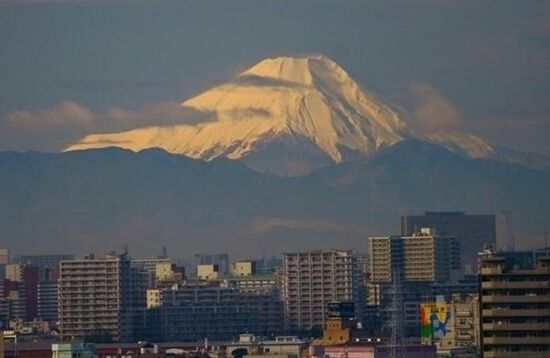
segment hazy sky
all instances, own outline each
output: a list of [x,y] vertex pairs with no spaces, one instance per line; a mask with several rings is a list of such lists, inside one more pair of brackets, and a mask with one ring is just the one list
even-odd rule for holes
[[415,114],[427,114],[435,122],[440,111],[442,123],[476,133],[496,144],[550,154],[550,1],[444,1],[428,0],[376,1],[218,0],[174,1],[70,0],[0,0],[0,150],[57,150],[85,132],[118,130],[155,121],[197,120],[196,114],[178,110],[178,102],[232,76],[252,64],[266,57],[291,54],[322,53],[336,61],[367,89]]

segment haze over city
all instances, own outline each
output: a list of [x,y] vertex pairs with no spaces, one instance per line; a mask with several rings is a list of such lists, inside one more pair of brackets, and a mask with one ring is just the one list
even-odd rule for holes
[[0,0],[0,358],[531,358],[550,356],[550,1],[385,0]]

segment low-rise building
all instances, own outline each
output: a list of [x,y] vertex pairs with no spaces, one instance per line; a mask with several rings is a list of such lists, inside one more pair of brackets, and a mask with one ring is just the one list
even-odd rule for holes
[[238,287],[215,281],[197,281],[186,283],[174,288],[148,291],[148,314],[149,340],[156,341],[195,340],[204,338],[220,340],[231,339],[243,332],[247,332],[262,335],[279,333],[283,331],[283,305],[277,290],[251,291],[241,291]]

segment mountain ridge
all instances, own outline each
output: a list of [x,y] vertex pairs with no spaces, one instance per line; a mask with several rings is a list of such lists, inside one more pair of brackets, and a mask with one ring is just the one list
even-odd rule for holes
[[265,251],[274,253],[311,247],[332,248],[336,237],[341,247],[362,249],[366,236],[399,233],[399,215],[427,211],[466,211],[470,213],[496,213],[503,209],[513,210],[519,244],[530,247],[542,245],[542,235],[550,210],[550,174],[516,165],[485,159],[470,159],[433,144],[420,141],[407,140],[379,152],[373,156],[320,169],[299,177],[283,177],[256,172],[238,161],[223,159],[206,162],[154,149],[137,152],[113,148],[47,154],[37,153],[0,153],[0,234],[15,252],[29,246],[46,253],[62,250],[90,252],[121,248],[127,242],[133,252],[149,255],[162,245],[183,254],[215,249],[235,253],[238,247],[239,255],[256,255]]

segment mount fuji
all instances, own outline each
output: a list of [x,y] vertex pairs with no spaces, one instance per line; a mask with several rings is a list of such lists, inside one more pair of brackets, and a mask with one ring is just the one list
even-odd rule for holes
[[263,60],[240,74],[232,81],[215,87],[183,102],[182,106],[210,114],[211,119],[194,125],[184,124],[144,127],[117,133],[91,134],[68,147],[66,151],[100,148],[116,146],[134,151],[157,147],[172,153],[207,161],[222,157],[241,161],[256,171],[285,176],[299,176],[319,168],[363,157],[371,157],[381,150],[407,139],[418,139],[440,145],[452,151],[471,158],[482,158],[494,156],[495,148],[484,140],[471,134],[452,131],[423,133],[399,110],[381,101],[358,85],[343,68],[325,56],[313,55],[304,57],[281,57]]

